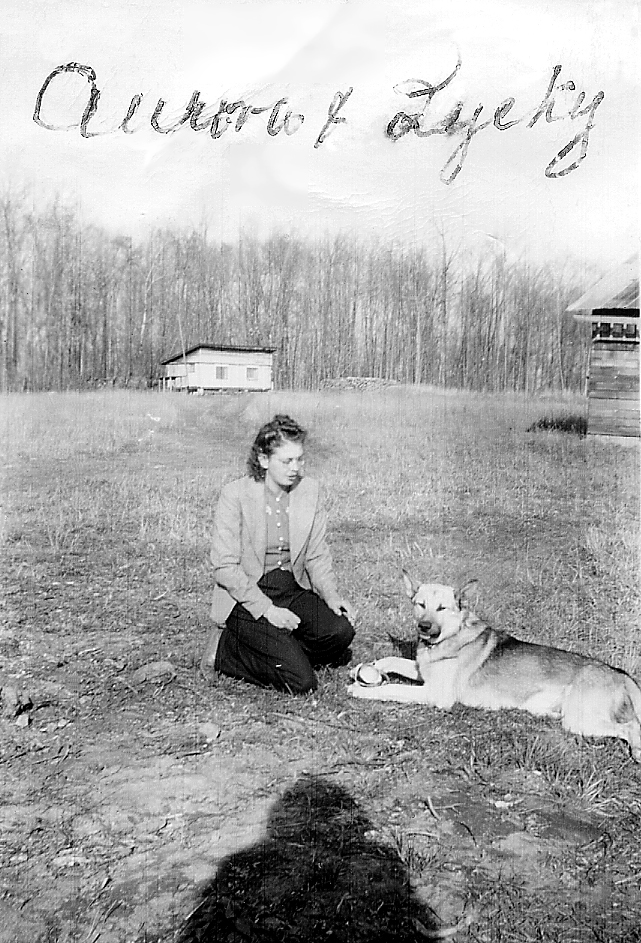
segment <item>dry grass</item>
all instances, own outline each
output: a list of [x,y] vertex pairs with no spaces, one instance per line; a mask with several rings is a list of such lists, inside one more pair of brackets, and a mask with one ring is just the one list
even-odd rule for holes
[[[258,425],[276,412],[288,411],[311,430],[308,473],[323,479],[330,509],[332,550],[340,583],[360,611],[354,658],[363,661],[390,651],[389,635],[412,637],[411,612],[399,576],[403,566],[421,579],[457,583],[477,577],[475,608],[487,619],[521,637],[591,653],[640,677],[638,446],[592,440],[578,433],[585,403],[579,397],[531,399],[401,387],[374,392],[277,393],[249,396],[192,397],[124,392],[11,396],[3,400],[7,462],[4,485],[6,600],[2,673],[11,680],[51,678],[59,661],[100,709],[68,748],[81,761],[88,737],[121,736],[124,753],[143,749],[133,738],[140,726],[149,732],[148,758],[199,753],[198,720],[212,718],[233,732],[227,762],[256,750],[280,751],[282,771],[270,780],[256,771],[252,797],[279,797],[338,810],[319,863],[325,910],[334,908],[335,922],[317,910],[327,939],[377,939],[374,923],[356,905],[371,906],[369,864],[347,881],[345,863],[357,854],[378,856],[385,892],[378,900],[387,921],[401,898],[415,917],[402,923],[403,940],[425,938],[423,931],[475,914],[455,938],[478,941],[597,940],[620,943],[634,940],[641,812],[641,776],[620,742],[579,740],[561,733],[556,724],[513,712],[427,711],[418,707],[346,702],[344,672],[324,672],[317,696],[293,699],[226,680],[206,693],[193,666],[206,631],[211,578],[207,555],[212,511],[221,483],[243,473],[247,446]],[[252,921],[243,923],[236,910],[253,906],[245,898],[217,885],[203,891],[203,911],[226,938],[287,940],[286,924],[318,939],[319,928],[291,898],[284,879]],[[115,929],[79,904],[72,933],[51,910],[53,931],[12,936],[11,943],[95,938],[114,943],[172,938],[168,913],[157,913],[144,932],[123,921]],[[14,802],[50,745],[29,746],[7,725],[4,746],[4,799]],[[156,686],[152,696],[134,688],[129,671],[154,658],[169,658],[179,668],[176,682]],[[291,863],[312,856],[318,839],[305,831],[299,841],[279,833],[269,852]],[[187,886],[174,899],[172,917],[185,940],[198,938],[199,923],[180,923],[195,905]],[[546,859],[520,844],[514,859],[514,831],[543,841]],[[71,801],[61,777],[43,788],[54,805]],[[228,860],[237,869],[260,867],[254,855]],[[302,763],[317,776],[294,778]]]
[[584,402],[569,396],[566,401],[452,393],[422,388],[401,388],[372,393],[274,394],[202,398],[139,393],[51,394],[7,397],[4,402],[9,461],[7,477],[16,489],[7,522],[9,540],[35,548],[44,545],[56,553],[80,552],[100,534],[140,559],[149,555],[174,590],[186,556],[190,561],[192,589],[206,594],[211,582],[207,561],[208,533],[217,490],[223,481],[243,473],[247,443],[258,425],[277,411],[289,411],[311,429],[308,472],[324,480],[330,509],[332,547],[342,584],[362,612],[357,655],[368,658],[399,626],[411,631],[410,615],[398,578],[402,566],[422,579],[456,583],[478,578],[476,606],[489,620],[527,638],[584,651],[640,674],[639,626],[638,451],[556,431],[565,416],[576,417]]

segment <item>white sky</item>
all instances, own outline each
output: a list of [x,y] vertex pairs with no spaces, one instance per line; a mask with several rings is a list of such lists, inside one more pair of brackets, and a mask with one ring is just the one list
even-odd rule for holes
[[[510,255],[562,262],[569,257],[606,267],[638,248],[639,106],[637,4],[623,0],[387,0],[181,0],[4,0],[0,29],[0,188],[27,185],[37,207],[56,191],[80,209],[84,219],[136,237],[159,225],[206,226],[212,237],[234,240],[241,229],[263,235],[272,230],[316,235],[339,231],[433,245],[442,228],[464,252],[488,244],[503,245]],[[472,138],[463,168],[450,186],[440,180],[441,169],[463,136],[405,137],[394,143],[385,137],[385,126],[399,110],[417,111],[421,103],[394,92],[394,86],[413,78],[438,84],[453,70],[460,55],[461,71],[430,105],[428,128],[460,100],[464,120],[482,103],[481,121],[491,120],[499,103],[512,96],[516,101],[505,121],[531,115],[543,99],[555,65],[563,65],[556,86],[572,80],[577,90],[557,93],[556,121],[500,131],[490,125]],[[102,98],[89,130],[116,129],[136,92],[144,95],[129,136],[121,131],[85,139],[77,129],[49,131],[32,120],[38,90],[53,69],[70,61],[93,67]],[[215,110],[221,98],[269,107],[282,98],[306,119],[297,134],[267,135],[267,114],[253,115],[240,133],[230,129],[218,140],[184,126],[171,136],[153,132],[149,120],[159,97],[168,102],[160,124],[180,115],[194,90]],[[581,90],[587,106],[601,90],[606,96],[596,110],[585,158],[576,171],[548,180],[543,171],[555,155],[585,128],[587,117],[565,118]],[[51,124],[79,122],[90,86],[78,75],[55,78],[43,100],[42,117]],[[313,147],[335,93],[354,89],[340,114],[346,118],[318,149]],[[559,168],[579,155],[577,146]]]

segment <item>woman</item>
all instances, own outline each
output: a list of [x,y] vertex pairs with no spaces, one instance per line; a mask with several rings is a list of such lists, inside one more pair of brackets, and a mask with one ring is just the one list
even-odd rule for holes
[[326,515],[319,498],[318,482],[303,477],[305,430],[287,415],[277,415],[260,429],[250,451],[247,476],[223,487],[215,515],[211,556],[216,580],[211,615],[217,626],[209,638],[201,666],[205,675],[213,671],[292,693],[305,693],[318,687],[314,667],[349,663],[355,613],[351,604],[339,596],[326,541]]

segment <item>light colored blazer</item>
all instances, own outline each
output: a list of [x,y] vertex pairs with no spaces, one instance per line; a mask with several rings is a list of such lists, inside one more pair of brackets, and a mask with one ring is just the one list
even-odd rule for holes
[[[216,583],[211,608],[211,617],[217,624],[223,624],[237,602],[243,605],[255,619],[261,618],[272,602],[256,585],[263,575],[267,536],[264,489],[266,483],[245,477],[225,485],[221,492],[215,514],[211,555]],[[330,553],[326,541],[327,516],[319,497],[319,485],[314,479],[302,478],[290,493],[289,516],[290,553],[293,575],[301,587],[314,591],[331,605],[339,601]]]

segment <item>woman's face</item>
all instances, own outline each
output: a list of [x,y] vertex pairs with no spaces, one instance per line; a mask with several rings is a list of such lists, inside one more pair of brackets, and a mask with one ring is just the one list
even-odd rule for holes
[[265,482],[272,491],[285,490],[291,488],[296,481],[302,477],[304,461],[304,448],[300,442],[286,440],[269,455],[260,454],[259,459],[261,465],[266,471]]

